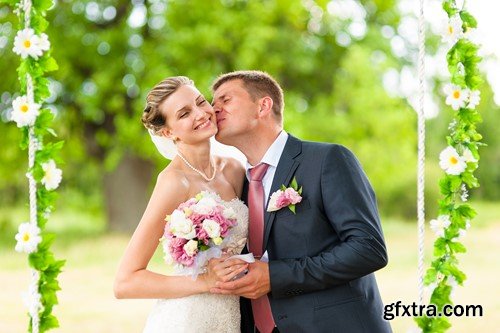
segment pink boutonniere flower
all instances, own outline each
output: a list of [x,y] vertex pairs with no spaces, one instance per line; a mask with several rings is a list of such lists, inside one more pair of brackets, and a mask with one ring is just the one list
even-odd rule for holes
[[288,207],[295,215],[295,205],[301,202],[302,198],[301,194],[302,192],[302,185],[300,189],[294,176],[289,188],[282,184],[281,188],[272,194],[269,200],[267,211],[271,212],[279,210],[284,207]]

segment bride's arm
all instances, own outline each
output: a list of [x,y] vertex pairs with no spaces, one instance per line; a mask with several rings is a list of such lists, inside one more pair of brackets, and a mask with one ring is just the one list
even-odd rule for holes
[[147,207],[127,247],[119,267],[114,284],[114,293],[116,298],[177,298],[207,292],[212,279],[208,279],[206,275],[200,275],[194,282],[190,276],[167,276],[147,270],[148,264],[156,249],[163,234],[166,215],[171,213],[180,203],[188,199],[188,184],[183,181],[184,177],[175,171],[165,171],[158,176],[157,182]]

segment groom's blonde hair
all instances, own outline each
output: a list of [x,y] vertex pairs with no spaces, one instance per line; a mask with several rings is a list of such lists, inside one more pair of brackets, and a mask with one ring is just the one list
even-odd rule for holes
[[159,108],[159,105],[182,86],[185,85],[194,85],[193,81],[187,77],[183,76],[177,76],[173,77],[168,77],[153,87],[146,97],[146,107],[144,108],[141,120],[145,127],[151,130],[156,134],[166,125],[166,118]]
[[280,86],[274,78],[266,72],[254,70],[241,70],[220,75],[214,82],[212,85],[212,92],[214,92],[223,84],[229,81],[236,80],[241,80],[245,89],[254,101],[259,98],[269,96],[273,101],[273,105],[272,109],[275,119],[281,123],[283,118],[284,100],[282,88]]

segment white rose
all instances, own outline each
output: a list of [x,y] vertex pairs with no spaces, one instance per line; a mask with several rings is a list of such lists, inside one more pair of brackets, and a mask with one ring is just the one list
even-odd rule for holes
[[216,201],[212,198],[208,197],[203,197],[199,202],[192,207],[193,211],[199,214],[208,214],[212,213],[214,209],[217,205]]
[[193,239],[196,235],[196,231],[194,226],[191,220],[185,217],[184,213],[178,210],[174,210],[171,216],[170,221],[170,229],[171,233],[177,237],[188,239]]
[[220,226],[216,221],[209,219],[205,219],[202,224],[203,228],[207,233],[209,237],[213,239],[221,236],[220,235],[221,230]]
[[237,216],[233,208],[231,207],[227,208],[225,208],[223,212],[223,216],[227,219],[236,219],[237,217]]
[[279,210],[279,208],[277,206],[277,200],[279,196],[284,192],[280,190],[278,190],[272,194],[269,200],[267,211],[270,212]]
[[198,248],[198,242],[194,240],[189,240],[183,247],[184,250],[188,256],[192,256],[197,252]]

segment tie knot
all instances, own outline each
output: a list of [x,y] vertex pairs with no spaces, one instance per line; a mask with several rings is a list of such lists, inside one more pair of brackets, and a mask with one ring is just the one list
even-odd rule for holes
[[253,181],[262,181],[262,179],[264,176],[269,166],[269,165],[265,163],[260,163],[262,164],[259,164],[253,168],[249,170],[250,176],[250,180]]

